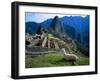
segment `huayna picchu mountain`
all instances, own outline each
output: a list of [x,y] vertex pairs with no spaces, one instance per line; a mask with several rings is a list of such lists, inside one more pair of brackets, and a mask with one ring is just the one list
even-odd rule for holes
[[58,17],[59,16],[55,16],[55,17],[52,21],[49,28],[48,29],[50,32],[57,36],[61,38],[65,36],[66,35],[64,29],[63,25],[62,24],[62,23]]

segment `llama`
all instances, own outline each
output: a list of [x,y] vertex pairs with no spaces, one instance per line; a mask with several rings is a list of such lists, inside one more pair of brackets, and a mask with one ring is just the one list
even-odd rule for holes
[[72,65],[75,65],[75,62],[79,59],[77,58],[79,57],[74,54],[67,54],[64,47],[63,49],[62,47],[62,51],[64,55],[64,57],[67,61],[72,63]]

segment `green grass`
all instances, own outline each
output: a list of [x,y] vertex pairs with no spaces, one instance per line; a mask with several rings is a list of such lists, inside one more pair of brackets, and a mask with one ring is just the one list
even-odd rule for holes
[[48,39],[50,40],[51,39],[58,40],[60,39],[56,37],[51,34],[48,34]]
[[48,34],[48,39],[50,40],[54,40],[58,41],[63,44],[66,44],[64,41],[56,37],[51,34]]
[[89,65],[89,58],[85,57],[79,57],[79,60],[77,62],[78,65]]
[[[25,62],[26,61],[25,63],[27,64],[25,64],[26,68],[34,68],[39,67],[37,68],[42,67],[53,67],[57,66],[55,67],[60,66],[72,66],[72,64],[66,61],[64,58],[63,54],[49,54],[45,55],[33,56],[26,56]],[[83,58],[83,56],[79,56],[79,59],[77,61],[75,66],[78,65],[76,66],[81,65],[89,65],[89,58],[84,56]]]

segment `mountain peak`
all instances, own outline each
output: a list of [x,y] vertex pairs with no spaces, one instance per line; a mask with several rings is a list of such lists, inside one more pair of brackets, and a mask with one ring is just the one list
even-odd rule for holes
[[56,16],[55,15],[54,19],[58,19],[60,17]]
[[64,28],[60,19],[58,16],[55,16],[52,21],[50,27],[50,31],[56,35],[57,36],[62,38],[64,35]]
[[53,30],[55,30],[55,26],[58,21],[59,23],[59,19],[58,16],[55,16],[52,21],[50,27],[52,27]]

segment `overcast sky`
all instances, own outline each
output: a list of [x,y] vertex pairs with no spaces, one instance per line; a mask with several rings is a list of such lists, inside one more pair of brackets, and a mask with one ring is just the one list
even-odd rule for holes
[[[53,18],[56,16],[60,17],[67,16],[80,16],[78,15],[70,15],[56,14],[49,14],[45,13],[47,14],[43,13],[38,13],[30,12],[26,12],[25,15],[25,22],[30,22],[34,21],[35,22],[40,23],[48,19]],[[81,15],[83,17],[87,17],[85,15]]]

